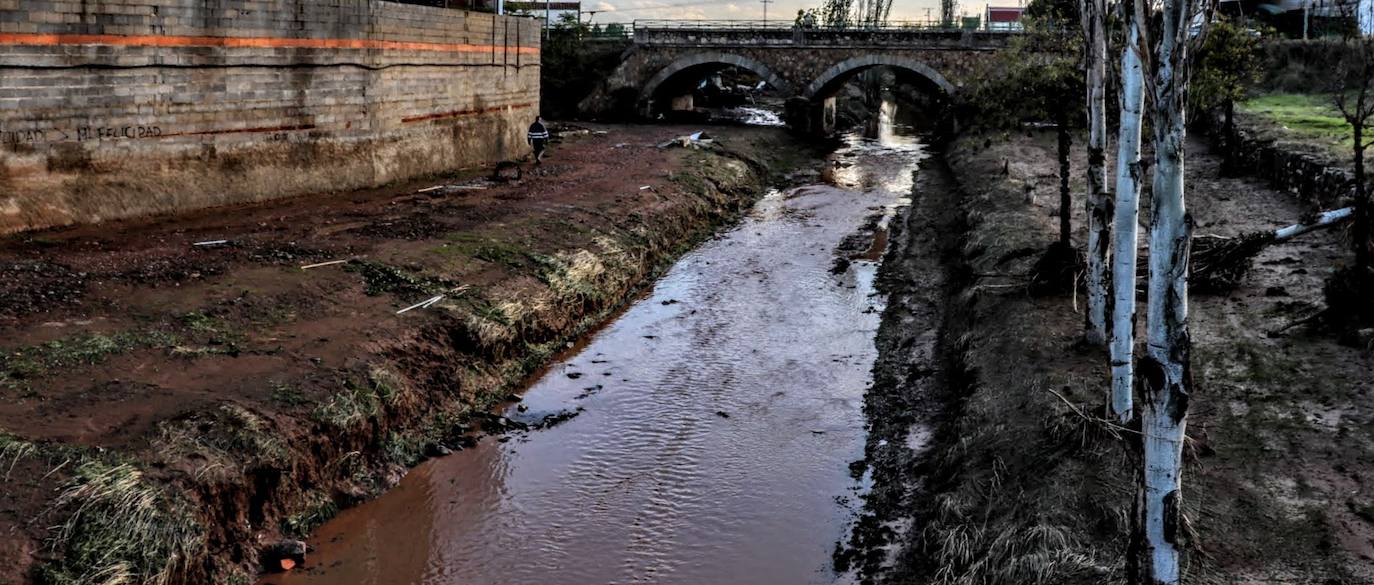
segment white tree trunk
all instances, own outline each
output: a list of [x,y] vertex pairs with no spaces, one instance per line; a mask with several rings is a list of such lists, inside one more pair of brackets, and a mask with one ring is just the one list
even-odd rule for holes
[[1085,340],[1090,344],[1099,346],[1107,344],[1108,324],[1107,318],[1110,283],[1109,265],[1110,256],[1112,203],[1106,188],[1105,152],[1106,148],[1106,65],[1105,0],[1081,0],[1081,7],[1085,45],[1088,124],[1087,202],[1087,310],[1085,318]]
[[1190,0],[1164,0],[1161,43],[1155,58],[1153,124],[1156,151],[1150,248],[1147,323],[1147,355],[1139,365],[1143,403],[1143,483],[1146,584],[1178,585],[1182,577],[1181,508],[1182,448],[1186,430],[1190,386],[1190,341],[1188,327],[1188,268],[1193,224],[1186,210],[1184,183],[1184,159],[1189,27],[1193,12]]
[[1124,425],[1134,416],[1133,389],[1136,303],[1137,253],[1139,225],[1140,157],[1142,112],[1144,100],[1144,71],[1138,50],[1139,32],[1129,7],[1123,11],[1128,28],[1127,41],[1121,58],[1122,84],[1120,124],[1116,173],[1116,197],[1114,213],[1112,335],[1110,354],[1112,374],[1111,413]]
[[1353,218],[1355,209],[1350,207],[1322,212],[1312,223],[1301,223],[1290,226],[1274,231],[1274,241],[1280,242],[1294,238],[1316,230],[1325,228]]

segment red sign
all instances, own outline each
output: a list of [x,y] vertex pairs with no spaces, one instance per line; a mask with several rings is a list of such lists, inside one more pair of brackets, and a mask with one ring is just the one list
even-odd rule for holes
[[1015,22],[1019,21],[1024,11],[1022,7],[988,7],[988,22]]

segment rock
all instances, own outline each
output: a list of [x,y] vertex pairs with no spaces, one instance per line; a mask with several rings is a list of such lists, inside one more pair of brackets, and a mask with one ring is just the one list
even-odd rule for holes
[[424,455],[429,458],[442,457],[447,456],[452,454],[452,450],[442,444],[436,443],[427,443],[424,448]]
[[1285,297],[1290,296],[1286,288],[1277,286],[1266,288],[1265,297]]
[[579,372],[569,372],[566,374],[569,379],[577,379],[583,376],[583,374]]
[[522,170],[518,164],[511,162],[503,162],[498,164],[491,178],[495,181],[519,181],[522,177]]
[[1374,328],[1365,328],[1357,330],[1353,335],[1351,345],[1364,349],[1374,349]]
[[303,563],[308,549],[305,542],[297,540],[283,540],[267,547],[259,553],[259,559],[266,571],[273,572],[280,572],[289,570]]

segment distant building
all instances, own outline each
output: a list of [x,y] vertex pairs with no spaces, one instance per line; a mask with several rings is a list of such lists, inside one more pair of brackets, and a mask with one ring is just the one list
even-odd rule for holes
[[987,6],[985,13],[985,19],[987,30],[994,31],[1019,31],[1024,29],[1021,20],[1025,9],[1019,6],[1011,7],[1001,7]]
[[1221,0],[1217,9],[1223,14],[1253,18],[1271,26],[1285,36],[1297,38],[1329,36],[1357,30],[1365,36],[1374,36],[1374,0]]

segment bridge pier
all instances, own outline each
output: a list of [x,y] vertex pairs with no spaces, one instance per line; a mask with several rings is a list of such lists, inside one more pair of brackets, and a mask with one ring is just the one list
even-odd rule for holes
[[805,98],[791,98],[786,103],[785,120],[791,129],[801,134],[819,137],[825,137],[835,133],[836,127],[837,97],[828,97],[815,100],[809,100]]

